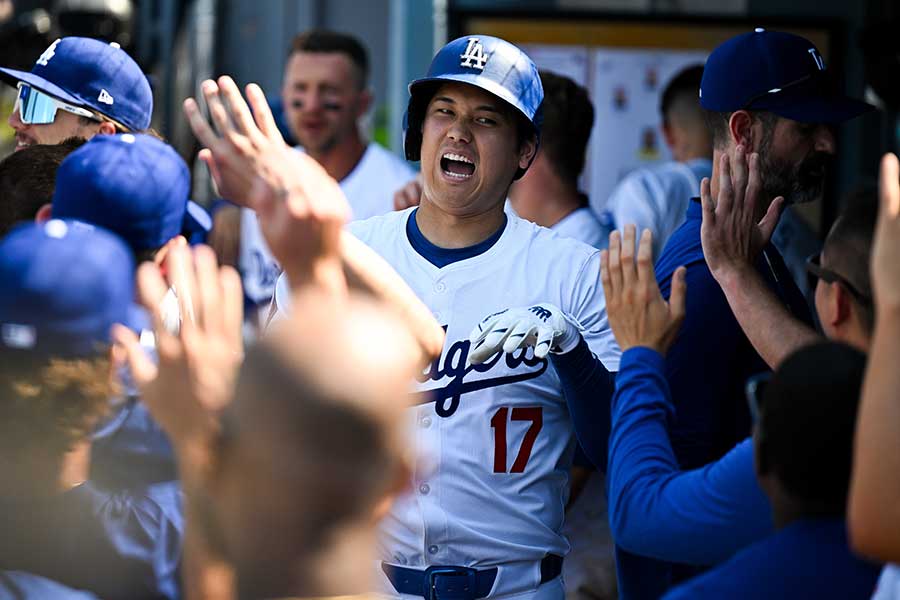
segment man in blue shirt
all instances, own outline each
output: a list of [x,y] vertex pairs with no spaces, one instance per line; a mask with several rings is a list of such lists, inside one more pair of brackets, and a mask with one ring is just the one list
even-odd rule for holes
[[822,342],[801,349],[787,358],[767,384],[765,379],[755,379],[748,387],[748,400],[755,419],[754,442],[757,477],[771,502],[777,533],[747,548],[723,565],[672,590],[665,598],[673,600],[710,598],[749,599],[763,598],[870,599],[874,590],[881,567],[853,555],[848,544],[845,516],[851,469],[855,423],[865,365],[865,355],[849,346],[828,342]]
[[109,335],[113,323],[127,323],[133,299],[134,263],[125,245],[112,234],[81,222],[52,220],[43,225],[25,224],[0,241],[0,401],[0,562],[0,569],[33,573],[110,599],[177,598],[183,527],[179,490],[174,483],[124,490],[103,488],[90,479],[92,430],[108,411],[114,371]]
[[[823,61],[812,42],[793,35],[759,29],[724,42],[710,55],[701,84],[701,105],[707,110],[714,143],[714,169],[709,185],[712,197],[718,196],[724,162],[759,153],[759,202],[756,221],[766,214],[770,201],[781,195],[787,202],[810,201],[822,195],[828,162],[836,148],[830,125],[854,117],[871,108],[864,103],[835,94],[827,84]],[[686,222],[671,236],[657,263],[657,280],[664,296],[669,296],[673,271],[680,265],[687,266],[688,300],[684,326],[666,360],[666,376],[671,389],[676,415],[670,435],[681,468],[698,468],[718,458],[750,433],[750,419],[743,402],[743,385],[748,377],[767,368],[747,339],[734,316],[726,298],[706,264],[700,236],[702,208],[695,200],[688,209]],[[767,243],[755,260],[756,271],[782,304],[800,321],[810,322],[807,306],[775,246]],[[617,553],[620,583],[626,597],[657,597],[669,575],[667,566],[621,552]],[[629,594],[629,581],[639,586]]]

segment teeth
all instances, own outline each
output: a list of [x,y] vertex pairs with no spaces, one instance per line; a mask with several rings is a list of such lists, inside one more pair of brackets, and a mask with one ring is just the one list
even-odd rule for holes
[[473,161],[463,156],[457,154],[451,153],[444,153],[443,158],[456,161],[474,165]]
[[450,176],[448,177],[455,178],[461,180],[470,178],[471,176],[472,175],[463,174],[459,174],[448,171],[443,171],[445,175]]

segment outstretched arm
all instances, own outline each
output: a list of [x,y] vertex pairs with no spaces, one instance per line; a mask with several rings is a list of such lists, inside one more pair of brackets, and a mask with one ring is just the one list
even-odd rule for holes
[[701,238],[705,258],[712,274],[721,287],[738,322],[757,352],[773,370],[781,361],[800,347],[820,339],[819,334],[791,314],[784,305],[770,289],[754,267],[754,262],[771,237],[779,218],[784,201],[782,197],[774,198],[762,220],[758,221],[760,187],[759,168],[759,156],[754,153],[747,157],[742,146],[738,146],[732,159],[724,154],[721,159],[719,196],[714,200],[711,195],[709,179],[701,181],[701,199],[703,207]]
[[872,250],[872,280],[876,312],[876,326],[863,388],[855,439],[855,451],[849,502],[849,531],[852,545],[858,552],[883,561],[900,562],[900,370],[896,367],[900,352],[900,213],[900,165],[896,156],[888,154],[882,159],[879,188],[880,213]]
[[[200,112],[196,100],[188,99],[183,106],[194,133],[205,147],[199,156],[208,166],[221,193],[233,201],[256,211],[265,240],[287,275],[293,293],[312,283],[325,286],[337,294],[346,293],[345,286],[371,294],[403,317],[420,346],[425,363],[438,357],[442,349],[444,332],[431,313],[387,263],[343,229],[350,210],[338,184],[311,158],[288,147],[278,131],[262,90],[255,84],[247,85],[247,105],[231,77],[221,77],[217,82],[204,81],[201,88],[219,135],[214,132]],[[310,239],[323,241],[319,255],[310,256]]]
[[607,475],[610,522],[616,543],[630,552],[663,560],[704,565],[722,561],[747,544],[767,535],[772,528],[768,504],[756,482],[753,467],[752,444],[747,440],[718,461],[699,470],[681,472],[668,433],[674,410],[665,376],[663,355],[674,340],[685,311],[685,272],[682,266],[674,274],[670,304],[663,301],[655,280],[652,263],[652,235],[646,230],[640,240],[636,268],[633,253],[634,227],[626,227],[623,244],[616,233],[611,234],[609,251],[602,255],[602,276],[610,324],[623,351],[612,407],[612,431],[609,443],[609,465]]

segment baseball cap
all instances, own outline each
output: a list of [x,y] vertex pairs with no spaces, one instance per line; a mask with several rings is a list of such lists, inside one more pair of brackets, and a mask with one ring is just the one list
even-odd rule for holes
[[85,223],[53,219],[43,224],[29,223],[19,226],[0,241],[0,330],[0,348],[32,352],[64,358],[95,355],[101,346],[110,343],[110,328],[115,323],[128,324],[133,313],[134,277],[134,263],[130,252],[121,240],[111,233]]
[[117,44],[85,37],[65,37],[56,40],[43,52],[29,72],[0,67],[0,79],[12,85],[22,82],[72,105],[80,107],[87,107],[135,131],[145,130],[150,126],[153,104],[152,93],[149,82],[137,63]]
[[813,43],[799,35],[756,28],[753,32],[742,34],[724,42],[713,51],[706,63],[700,89],[700,102],[705,109],[717,112],[730,112],[743,109],[769,111],[784,118],[807,123],[841,123],[875,108],[866,103],[846,96],[835,88],[836,81],[828,75],[824,60]]
[[97,135],[68,156],[59,166],[52,206],[53,218],[79,220],[109,229],[122,237],[135,252],[158,249],[181,232],[186,215],[190,185],[190,174],[186,164],[173,147],[154,137],[144,134]]

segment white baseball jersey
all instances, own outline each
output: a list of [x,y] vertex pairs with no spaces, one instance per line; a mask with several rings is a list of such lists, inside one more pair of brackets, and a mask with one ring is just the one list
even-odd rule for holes
[[611,229],[603,225],[591,209],[586,206],[575,210],[555,224],[550,228],[555,232],[564,237],[575,239],[598,249],[608,248]]
[[[568,479],[575,443],[573,426],[556,372],[548,359],[535,359],[531,348],[509,355],[499,354],[483,365],[468,365],[469,333],[486,315],[511,307],[525,307],[542,302],[554,304],[582,325],[590,348],[612,372],[618,369],[619,351],[607,322],[599,270],[599,251],[509,214],[507,226],[497,242],[482,254],[438,268],[412,248],[405,227],[413,208],[349,225],[348,229],[387,260],[448,330],[442,355],[417,381],[418,404],[408,410],[416,459],[412,492],[397,500],[383,524],[379,558],[391,564],[423,569],[436,564],[479,568],[500,567],[491,596],[535,590],[540,583],[540,561],[548,552],[563,556],[570,550],[562,531]],[[276,301],[282,311],[285,307],[286,282],[280,281]],[[380,592],[397,595],[382,573]]]
[[618,184],[603,207],[599,209],[601,221],[620,231],[628,224],[636,224],[638,232],[649,228],[653,234],[653,256],[658,257],[671,234],[684,222],[688,205],[692,197],[698,197],[702,178],[711,176],[712,162],[707,159],[697,159],[684,163],[670,161],[633,171]]
[[[411,180],[416,173],[407,162],[375,143],[370,143],[356,166],[339,184],[347,199],[352,211],[352,219],[361,220],[393,211],[393,193]],[[271,298],[280,268],[267,246],[259,227],[255,213],[249,209],[242,209],[239,264],[246,296],[255,302],[264,302]]]

